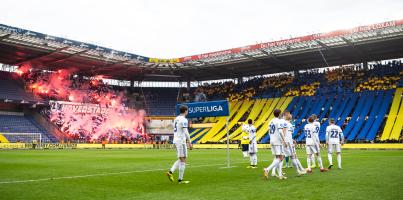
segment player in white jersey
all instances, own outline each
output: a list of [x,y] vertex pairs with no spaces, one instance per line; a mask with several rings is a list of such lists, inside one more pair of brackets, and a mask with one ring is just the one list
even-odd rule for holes
[[320,171],[323,172],[327,171],[327,169],[324,169],[323,166],[322,160],[319,152],[318,147],[316,144],[316,139],[314,134],[315,132],[315,127],[313,123],[314,121],[313,117],[312,116],[308,118],[308,125],[307,123],[304,127],[304,130],[306,138],[306,144],[307,158],[308,172],[310,173],[312,172],[311,165],[311,157],[312,157],[314,153],[317,157],[320,168]]
[[[283,160],[279,163],[279,167],[280,165],[282,168],[284,160],[288,161],[287,160],[287,155],[285,151],[286,151],[286,147],[285,149],[283,144],[283,151],[284,155],[283,156]],[[283,127],[286,125],[286,122],[284,118],[284,113],[289,111],[285,111],[281,114],[280,123]],[[274,177],[278,177],[280,176],[276,174],[277,167],[276,169],[276,167],[272,169],[272,171],[271,176]],[[285,133],[287,132],[284,132],[283,136],[284,134],[284,140],[286,141],[285,137]],[[283,173],[282,171],[282,175],[285,175],[284,171]],[[283,131],[286,131],[284,129],[283,129]],[[276,159],[276,157],[273,158]]]
[[264,168],[264,176],[267,180],[269,177],[269,171],[276,167],[278,171],[279,177],[279,179],[285,179],[287,178],[283,176],[282,171],[282,165],[280,165],[284,157],[284,152],[283,148],[286,147],[284,136],[285,134],[283,130],[283,125],[282,120],[278,117],[280,117],[281,112],[279,109],[275,109],[273,113],[275,118],[274,118],[269,122],[269,126],[270,142],[272,154],[276,157],[271,164],[266,168]]
[[248,132],[249,144],[249,148],[248,150],[250,158],[250,166],[247,167],[250,168],[257,168],[257,156],[258,148],[257,150],[256,132],[256,128],[254,127],[252,119],[248,119],[248,124],[243,127],[243,132],[244,130],[247,134]]
[[169,180],[173,182],[174,180],[173,174],[177,168],[179,168],[179,172],[178,183],[189,183],[189,181],[184,181],[183,178],[185,170],[187,154],[187,143],[189,146],[190,151],[192,148],[192,146],[188,130],[188,119],[187,121],[186,116],[188,113],[188,107],[186,106],[180,106],[179,111],[180,109],[180,115],[175,118],[174,123],[174,138],[173,142],[176,148],[178,160],[177,159],[171,168],[167,173]]
[[329,125],[326,129],[326,143],[328,147],[328,155],[329,165],[328,169],[331,169],[333,165],[332,160],[332,155],[333,151],[336,151],[337,156],[338,168],[342,170],[341,161],[341,147],[344,143],[344,137],[343,133],[341,129],[338,125],[335,125],[335,121],[332,117],[329,121]]
[[[282,168],[285,168],[292,167],[289,163],[289,159],[291,155],[290,148],[289,144],[293,144],[292,139],[292,134],[294,130],[294,126],[290,123],[288,124],[286,119],[288,115],[291,115],[289,111],[285,110],[282,115],[284,116],[282,118],[284,122],[284,128],[286,128],[285,140],[288,146],[289,147],[284,149],[285,159],[285,167]],[[288,133],[291,131],[291,134]]]
[[306,174],[306,170],[305,170],[297,157],[296,152],[296,150],[294,144],[296,144],[296,142],[292,139],[292,135],[294,131],[294,126],[291,122],[292,116],[290,112],[288,111],[286,111],[283,113],[285,122],[284,126],[285,132],[286,130],[285,138],[285,142],[287,146],[288,147],[284,149],[285,155],[291,158],[291,161],[299,176],[300,175]]
[[[319,137],[320,127],[321,125],[317,118],[316,114],[312,114],[311,116],[312,116],[314,120],[313,124],[315,127],[315,134],[314,132],[315,140],[315,145],[316,145],[319,152],[320,154],[320,142]],[[311,161],[311,168],[316,168],[315,154],[314,156],[313,154]]]

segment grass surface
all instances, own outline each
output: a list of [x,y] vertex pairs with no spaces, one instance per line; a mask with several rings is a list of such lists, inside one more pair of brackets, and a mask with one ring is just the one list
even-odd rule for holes
[[[262,167],[270,164],[272,157],[269,150],[260,150],[258,155],[259,161],[259,169],[246,169],[249,160],[242,158],[239,150],[231,150],[231,159],[235,168],[225,169],[226,150],[194,150],[189,152],[189,159],[185,174],[185,180],[191,180],[191,184],[183,185],[169,182],[164,173],[169,169],[176,158],[174,150],[5,150],[0,152],[0,198],[5,200],[14,199],[193,199],[327,199],[401,199],[403,195],[403,150],[343,150],[343,170],[335,169],[325,173],[320,173],[319,169],[315,169],[313,174],[296,178],[294,168],[285,169],[289,180],[281,181],[276,179],[264,180],[262,176]],[[299,151],[300,160],[304,166],[306,162],[305,151]],[[323,149],[322,158],[326,166],[328,165],[327,156]],[[334,155],[333,162],[338,164]]]

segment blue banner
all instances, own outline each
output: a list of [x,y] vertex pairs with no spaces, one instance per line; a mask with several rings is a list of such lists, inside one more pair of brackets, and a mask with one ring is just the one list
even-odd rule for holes
[[176,108],[176,112],[178,116],[179,114],[179,108],[182,104],[188,106],[188,113],[187,118],[209,117],[228,116],[229,116],[229,105],[227,100],[222,100],[224,101],[219,101],[201,102],[189,103],[177,104]]

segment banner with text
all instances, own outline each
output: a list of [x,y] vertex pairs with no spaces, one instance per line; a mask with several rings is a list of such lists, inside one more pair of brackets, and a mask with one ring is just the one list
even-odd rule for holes
[[69,112],[87,114],[107,114],[110,108],[111,107],[100,106],[102,105],[96,104],[76,103],[72,102],[58,101],[49,101],[50,106],[51,110],[57,110],[65,112]]
[[228,101],[224,100],[225,101],[220,101],[200,102],[179,104],[178,105],[177,103],[176,110],[177,115],[179,115],[179,109],[181,105],[185,105],[188,106],[188,113],[187,118],[209,117],[228,116],[229,116],[229,108]]

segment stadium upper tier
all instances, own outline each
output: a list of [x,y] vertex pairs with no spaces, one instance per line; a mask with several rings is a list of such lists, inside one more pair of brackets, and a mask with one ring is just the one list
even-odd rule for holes
[[395,89],[403,84],[401,77],[403,72],[403,66],[401,61],[391,61],[384,64],[377,64],[369,65],[367,70],[364,66],[351,65],[336,68],[318,69],[314,69],[298,73],[286,73],[278,75],[256,77],[242,83],[236,84],[232,82],[215,83],[208,85],[199,86],[198,90],[203,91],[209,100],[223,99],[228,98],[233,101],[257,98],[266,98],[286,96],[307,96],[333,94],[342,94],[354,92],[358,92],[368,90],[382,90]]
[[0,100],[6,101],[17,101],[34,102],[42,101],[41,98],[36,97],[30,93],[28,93],[22,88],[23,83],[21,82],[16,81],[12,78],[12,74],[11,74],[7,72],[1,72],[0,70]]
[[188,81],[195,80],[210,80],[248,76],[298,70],[323,65],[325,59],[330,66],[376,60],[382,60],[402,57],[403,47],[403,20],[396,20],[386,22],[357,27],[350,29],[315,34],[282,40],[263,43],[209,53],[170,59],[152,58],[115,50],[90,44],[49,35],[0,24],[0,63],[12,65],[30,65],[36,68],[55,70],[62,68],[74,68],[83,75],[103,74],[115,79],[132,80],[153,80],[157,81],[172,80]]

